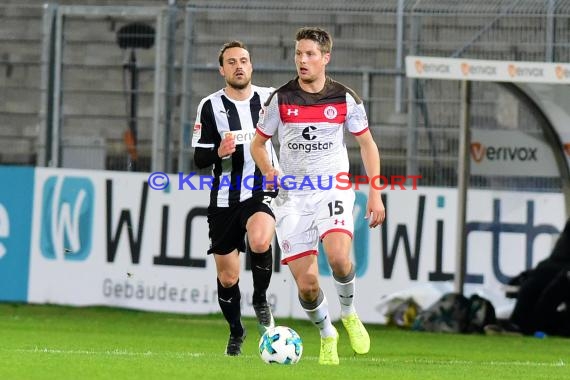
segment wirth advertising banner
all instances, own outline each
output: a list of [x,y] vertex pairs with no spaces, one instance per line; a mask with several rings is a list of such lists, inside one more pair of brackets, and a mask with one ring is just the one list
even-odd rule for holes
[[[47,170],[37,170],[34,203],[34,223],[32,231],[29,302],[58,303],[77,305],[108,305],[147,310],[204,314],[219,311],[216,293],[216,273],[214,259],[205,255],[209,245],[206,212],[210,194],[205,190],[178,190],[178,184],[172,181],[170,191],[153,191],[147,184],[147,175],[104,172]],[[279,314],[290,313],[290,287],[274,286],[269,296]],[[252,284],[250,271],[244,270],[240,284],[245,303],[251,303]],[[274,284],[289,280],[289,274],[275,273]]]
[[[18,178],[18,192],[0,192],[0,242],[4,255],[0,260],[1,299],[83,306],[88,305],[105,305],[145,310],[197,314],[219,312],[216,288],[216,272],[213,258],[206,255],[209,244],[206,214],[210,191],[201,188],[198,175],[191,178],[172,174],[166,190],[153,190],[149,185],[148,174],[37,168]],[[362,185],[356,190],[354,239],[351,254],[356,267],[357,309],[365,322],[380,323],[384,321],[382,306],[389,297],[409,289],[440,287],[452,288],[455,268],[456,204],[456,189],[440,188],[386,189],[383,194],[388,216],[381,228],[369,229],[364,218],[368,188]],[[489,297],[499,307],[506,302],[502,286],[512,277],[548,256],[565,221],[563,195],[555,193],[499,192],[485,190],[470,190],[468,194],[466,293],[476,292]],[[276,316],[306,318],[298,303],[296,288],[287,267],[279,264],[280,251],[275,248],[274,273],[268,295]],[[318,262],[322,285],[327,295],[333,319],[339,318],[340,311],[330,269],[321,253]],[[254,316],[251,306],[252,285],[251,273],[243,254],[240,284],[244,315]],[[12,284],[8,292],[3,285]]]

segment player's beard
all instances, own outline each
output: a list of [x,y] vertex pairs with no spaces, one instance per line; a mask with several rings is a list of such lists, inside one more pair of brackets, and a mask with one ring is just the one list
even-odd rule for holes
[[251,77],[247,77],[244,73],[244,76],[242,80],[233,78],[227,81],[227,84],[231,87],[237,90],[241,90],[246,88],[250,85],[251,81]]

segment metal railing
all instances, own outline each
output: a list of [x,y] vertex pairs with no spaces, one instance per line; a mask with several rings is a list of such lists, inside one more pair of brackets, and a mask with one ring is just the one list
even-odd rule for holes
[[[256,84],[278,86],[294,76],[293,41],[295,28],[309,24],[317,24],[331,31],[335,42],[329,73],[355,90],[365,101],[373,133],[381,149],[384,173],[421,173],[424,185],[457,186],[456,163],[458,151],[459,89],[458,83],[406,80],[402,65],[404,55],[412,54],[540,61],[566,61],[570,59],[570,34],[565,26],[570,12],[569,1],[495,1],[450,2],[417,0],[292,2],[252,1],[246,2],[227,1],[193,1],[183,5],[143,6],[88,6],[0,6],[0,87],[4,101],[0,103],[0,163],[99,168],[111,170],[148,170],[184,171],[193,170],[189,142],[198,100],[224,85],[217,68],[217,50],[228,39],[243,39],[251,48]],[[507,87],[495,84],[474,85],[472,113],[474,128],[511,128],[544,139],[544,120],[534,117],[532,110]],[[473,175],[470,180],[473,187],[529,188],[547,191],[560,191],[560,183],[550,179],[491,178]],[[120,28],[136,23],[150,26],[154,33],[154,45],[146,49],[138,47],[121,48],[117,42]],[[349,138],[354,171],[361,170],[357,151]],[[509,115],[526,114],[514,125]],[[506,105],[508,112],[497,108],[497,102]]]

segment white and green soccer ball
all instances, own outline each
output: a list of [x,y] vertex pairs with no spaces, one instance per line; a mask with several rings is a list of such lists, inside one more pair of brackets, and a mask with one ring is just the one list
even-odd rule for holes
[[263,361],[270,364],[274,363],[281,364],[295,364],[301,359],[303,348],[302,340],[298,334],[291,328],[284,326],[277,326],[268,329],[261,337],[259,343],[259,352]]

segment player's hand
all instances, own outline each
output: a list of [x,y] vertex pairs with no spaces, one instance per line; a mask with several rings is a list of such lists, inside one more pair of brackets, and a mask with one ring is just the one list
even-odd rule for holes
[[229,156],[235,152],[236,148],[235,139],[232,133],[226,133],[223,140],[222,140],[218,149],[218,156],[222,158]]
[[368,200],[367,205],[366,219],[368,219],[370,228],[374,228],[380,225],[384,222],[385,216],[385,208],[381,198],[379,194],[371,195]]
[[275,168],[271,168],[268,172],[264,174],[264,183],[265,189],[270,190],[276,190],[279,186],[278,180],[279,172]]

